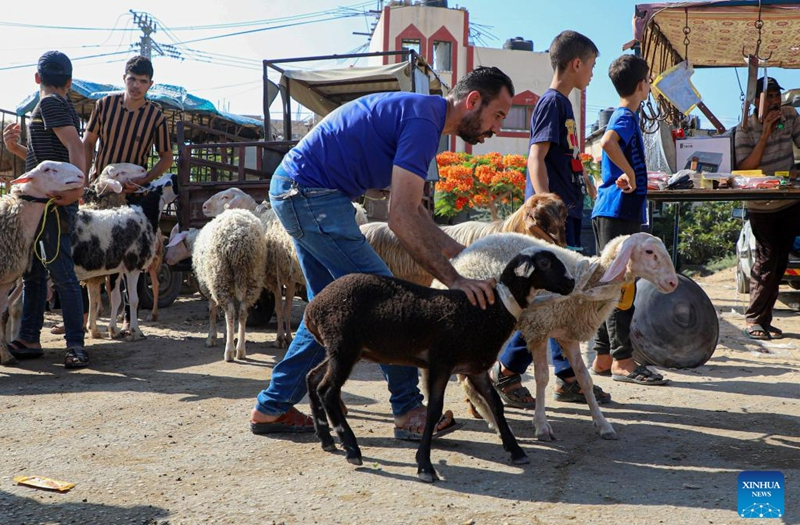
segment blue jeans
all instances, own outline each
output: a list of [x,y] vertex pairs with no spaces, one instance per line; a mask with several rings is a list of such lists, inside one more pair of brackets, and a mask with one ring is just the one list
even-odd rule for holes
[[[41,257],[40,242],[43,243],[45,252],[43,258],[47,263],[58,251],[56,259],[45,266],[34,253],[30,269],[23,275],[23,291],[22,295],[23,307],[20,330],[17,338],[29,342],[38,342],[43,324],[47,290],[47,273],[49,273],[59,297],[65,329],[65,337],[68,348],[83,347],[84,343],[83,314],[81,289],[75,274],[72,253],[70,231],[78,207],[77,203],[68,206],[54,208],[47,215],[44,230],[34,247]],[[60,217],[60,235],[56,212]]]
[[[300,264],[307,283],[309,301],[334,279],[352,273],[367,273],[391,276],[389,269],[367,242],[355,221],[354,208],[348,198],[338,190],[299,187],[279,168],[272,178],[270,189],[270,201],[279,220],[293,238]],[[325,350],[301,322],[284,358],[274,366],[269,386],[258,394],[255,409],[272,416],[285,413],[307,394],[306,375],[325,358]],[[422,396],[418,388],[418,369],[414,367],[381,365],[381,370],[388,383],[393,415],[400,416],[421,405]]]
[[[534,359],[527,348],[526,342],[520,331],[516,331],[503,348],[498,359],[504,367],[518,374],[524,374]],[[567,358],[563,355],[562,349],[555,339],[548,339],[548,345],[556,376],[562,379],[566,379],[575,376]],[[581,218],[568,217],[566,223],[566,239],[567,245],[577,247],[581,246],[580,236],[581,232]]]

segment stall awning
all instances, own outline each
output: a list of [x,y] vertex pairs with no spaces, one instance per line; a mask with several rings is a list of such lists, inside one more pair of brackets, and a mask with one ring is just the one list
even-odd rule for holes
[[[320,70],[283,70],[279,85],[284,89],[288,86],[291,98],[318,115],[326,115],[341,105],[366,94],[380,92],[411,91],[412,81],[410,64],[405,61],[400,63],[369,67],[355,67]],[[442,93],[442,85],[434,75],[430,80],[430,94]]]
[[[693,67],[741,67],[746,65],[743,54],[754,54],[758,37],[756,24],[759,14],[759,0],[710,0],[690,2],[667,2],[636,4],[634,22],[634,39],[641,43],[642,55],[650,63],[655,75],[686,58],[687,50],[684,44],[684,28],[688,28],[688,57]],[[768,63],[771,67],[800,68],[800,2],[761,0],[762,43],[758,54],[763,57],[771,56]]]
[[[236,126],[241,131],[247,131],[247,135],[253,138],[257,138],[262,135],[263,124],[261,120],[245,116],[228,113],[220,111],[209,101],[191,94],[184,87],[165,84],[156,84],[147,92],[147,98],[157,103],[160,107],[169,121],[181,120],[184,116],[199,115],[207,116],[211,119],[220,123],[228,123]],[[125,91],[122,87],[109,84],[97,83],[73,78],[72,86],[67,96],[73,103],[80,117],[88,121],[96,101],[108,95]],[[16,114],[22,116],[33,110],[40,98],[37,90],[20,103],[16,109]]]

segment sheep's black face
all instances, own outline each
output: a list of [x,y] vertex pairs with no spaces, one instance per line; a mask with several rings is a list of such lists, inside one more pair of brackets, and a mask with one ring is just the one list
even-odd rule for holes
[[546,249],[533,248],[525,250],[515,257],[508,265],[501,276],[500,281],[507,286],[519,304],[524,308],[528,303],[528,297],[537,290],[544,290],[563,295],[567,295],[573,291],[575,282],[563,263],[554,252]]
[[571,293],[574,289],[575,282],[563,263],[556,254],[548,250],[543,250],[535,253],[531,256],[535,269],[531,275],[533,287],[564,295]]

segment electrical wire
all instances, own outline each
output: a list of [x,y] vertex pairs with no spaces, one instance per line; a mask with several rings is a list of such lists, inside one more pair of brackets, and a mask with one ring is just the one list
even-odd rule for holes
[[[73,62],[81,60],[85,60],[95,58],[100,58],[119,55],[122,54],[129,54],[130,52],[128,49],[123,51],[104,53],[100,54],[90,55],[78,57],[70,57],[70,60]],[[38,65],[38,62],[27,64],[21,64],[10,66],[0,67],[0,71],[28,68],[34,67]]]
[[90,27],[62,26],[52,26],[48,25],[34,24],[11,22],[0,22],[0,26],[25,28],[30,29],[55,30],[65,30],[88,31],[114,31],[116,28]]

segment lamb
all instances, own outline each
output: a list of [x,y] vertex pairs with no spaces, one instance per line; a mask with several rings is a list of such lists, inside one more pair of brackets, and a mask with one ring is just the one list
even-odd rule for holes
[[[202,206],[203,214],[207,217],[215,217],[227,209],[246,209],[253,212],[258,215],[271,208],[268,201],[258,204],[249,194],[238,188],[232,187],[225,190],[218,192],[205,201]],[[357,224],[362,225],[367,223],[368,219],[365,208],[360,204],[353,202],[355,210]]]
[[[156,244],[154,248],[155,252],[153,261],[147,269],[150,279],[153,298],[153,305],[150,313],[148,317],[148,321],[157,321],[159,314],[158,308],[160,283],[159,277],[165,251],[164,237],[161,233],[160,229],[156,229]],[[151,191],[155,191],[160,193],[160,204],[159,211],[163,212],[164,208],[173,202],[177,199],[177,178],[176,174],[166,173],[146,186]]]
[[83,186],[85,177],[80,169],[68,163],[49,161],[44,161],[32,170],[11,181],[14,185],[10,193],[0,198],[0,267],[0,364],[7,365],[16,362],[8,349],[5,336],[9,293],[26,270],[30,263],[34,241],[39,223],[44,213],[46,204],[53,193]]
[[[294,242],[277,218],[267,202],[257,205],[254,199],[238,188],[230,188],[214,195],[204,202],[202,209],[206,216],[213,217],[225,210],[239,208],[253,211],[261,220],[265,228],[265,236],[267,251],[265,286],[275,297],[275,307],[277,320],[276,337],[274,345],[280,348],[287,348],[292,341],[291,318],[292,302],[297,285],[305,286],[305,280],[297,256]],[[361,205],[353,203],[357,224],[365,224],[367,219],[366,212]]]
[[[127,282],[128,297],[131,313],[129,340],[133,341],[145,338],[138,325],[138,295],[136,284],[142,271],[150,266],[155,254],[156,234],[140,206],[124,206],[120,208],[102,210],[80,209],[77,214],[71,236],[76,275],[79,280],[86,281],[96,277],[122,273]],[[122,301],[119,280],[111,291],[111,309],[108,328],[109,337],[119,336],[116,326],[117,314]],[[92,338],[99,338],[100,334],[96,327],[97,311],[96,303],[90,302],[87,324]]]
[[128,205],[123,190],[124,183],[143,177],[147,174],[147,170],[140,165],[129,163],[108,164],[103,170],[91,183],[89,187],[85,190],[84,203],[89,204],[99,209],[108,209]]
[[485,397],[495,418],[504,448],[516,464],[528,463],[528,458],[516,441],[504,418],[503,405],[486,374],[520,317],[540,289],[560,294],[572,293],[575,281],[554,252],[537,247],[519,253],[505,268],[495,289],[495,301],[484,310],[471,304],[461,290],[436,290],[393,278],[368,274],[351,274],[338,279],[323,289],[305,308],[305,322],[310,332],[327,349],[327,358],[307,375],[308,391],[315,429],[324,450],[331,451],[336,449],[328,425],[328,418],[341,439],[349,463],[362,465],[360,449],[341,409],[340,391],[356,362],[362,358],[379,363],[415,366],[427,369],[428,403],[426,425],[416,457],[419,478],[427,483],[439,479],[430,461],[430,449],[434,426],[441,416],[447,382],[453,373],[466,374]]
[[[500,232],[514,232],[526,234],[549,241],[560,246],[566,246],[565,238],[566,208],[562,200],[556,195],[549,192],[532,196],[513,214],[503,221],[484,222],[470,221],[451,226],[442,226],[443,231],[463,245],[468,246],[478,239],[490,234]],[[371,223],[360,227],[370,244],[387,265],[394,276],[429,287],[434,277],[420,266],[408,253],[386,223]]]
[[[645,232],[619,237],[610,242],[599,257],[589,258],[561,248],[551,247],[577,279],[576,291],[565,301],[537,309],[528,309],[520,318],[519,327],[534,358],[537,403],[534,418],[537,439],[545,441],[555,438],[546,417],[545,410],[546,388],[549,375],[546,354],[546,340],[553,337],[559,341],[572,367],[589,406],[594,423],[603,439],[616,439],[616,433],[601,413],[593,392],[593,383],[580,353],[580,342],[589,340],[596,332],[601,323],[611,314],[619,299],[622,285],[640,277],[653,282],[663,294],[676,290],[678,280],[669,255],[661,240]],[[451,261],[454,266],[463,277],[481,279],[497,277],[508,262],[521,250],[536,246],[552,246],[527,236],[506,233],[491,235],[473,244]],[[473,378],[468,378],[461,383],[471,401],[483,417],[493,425],[489,410],[476,393]],[[441,283],[435,282],[434,287],[442,287]]]
[[218,192],[204,202],[202,206],[203,215],[207,217],[214,217],[219,215],[225,210],[230,208],[239,209],[245,209],[254,213],[257,205],[256,201],[249,195],[239,188],[232,187],[225,190]]
[[275,308],[277,321],[275,347],[287,349],[292,340],[291,317],[292,304],[297,285],[305,286],[305,279],[298,259],[294,242],[276,216],[272,209],[265,210],[261,212],[260,216],[265,227],[265,236],[267,251],[265,286],[275,296]]
[[[256,302],[264,285],[264,274],[266,266],[266,245],[264,241],[264,229],[259,219],[249,211],[238,209],[230,209],[219,215],[191,236],[185,231],[173,235],[168,248],[188,240],[192,258],[192,266],[202,294],[209,298],[209,333],[205,346],[213,346],[216,342],[216,327],[217,307],[222,306],[225,312],[226,326],[226,342],[223,359],[229,362],[234,361],[234,349],[236,359],[244,359],[246,355],[245,331],[248,309]],[[239,304],[238,340],[234,346],[234,334],[237,300]],[[171,260],[169,250],[166,259]]]
[[304,286],[306,283],[298,260],[294,243],[268,204],[257,205],[251,197],[237,188],[229,188],[210,197],[203,205],[203,213],[208,216],[217,216],[225,210],[237,208],[254,211],[261,221],[265,232],[264,238],[266,251],[264,285],[274,296],[277,321],[275,347],[287,348],[292,341],[291,322],[291,314],[292,302],[297,285]]
[[[113,209],[128,205],[123,191],[123,183],[145,176],[147,171],[139,165],[127,163],[108,164],[97,179],[85,190],[83,210]],[[155,236],[153,251],[154,258],[146,270],[151,279],[153,294],[153,306],[148,320],[154,321],[158,319],[159,272],[163,256],[164,248],[163,237],[158,229],[158,225],[151,222]],[[175,190],[176,179],[174,174],[166,173],[146,186],[145,190],[157,192],[160,196],[160,210],[177,198]],[[107,276],[92,278],[85,281],[88,291],[90,308],[100,311],[100,284],[109,278]],[[100,334],[96,326],[97,314],[91,316],[87,324],[92,337],[99,338]],[[118,293],[117,289],[119,280],[112,285],[107,286],[113,297]]]

